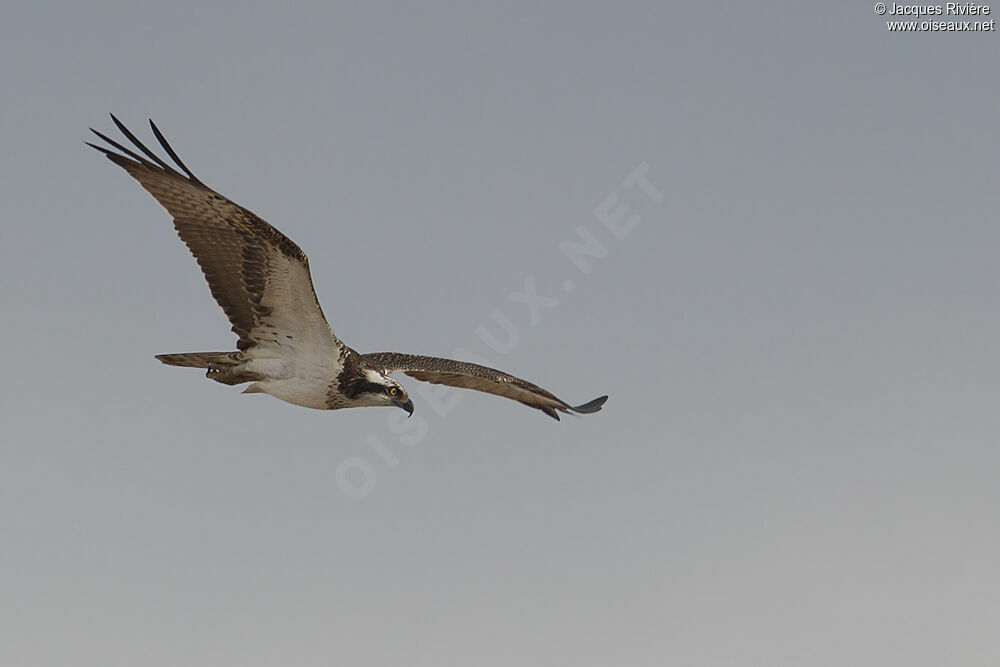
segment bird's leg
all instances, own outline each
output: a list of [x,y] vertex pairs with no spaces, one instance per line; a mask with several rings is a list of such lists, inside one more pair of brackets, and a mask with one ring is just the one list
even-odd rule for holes
[[246,369],[246,364],[231,365],[225,364],[218,364],[210,361],[206,373],[206,377],[221,383],[229,385],[235,385],[264,379],[262,375]]

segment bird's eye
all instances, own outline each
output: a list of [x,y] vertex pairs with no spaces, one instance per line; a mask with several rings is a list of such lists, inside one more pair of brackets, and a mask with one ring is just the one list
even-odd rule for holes
[[389,387],[388,390],[388,394],[391,396],[396,396],[399,390],[395,387]]

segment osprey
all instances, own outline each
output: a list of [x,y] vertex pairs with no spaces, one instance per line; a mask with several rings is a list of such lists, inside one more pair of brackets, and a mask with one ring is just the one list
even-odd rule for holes
[[559,420],[559,413],[593,413],[601,410],[607,395],[574,407],[534,384],[492,368],[454,360],[398,353],[360,354],[337,338],[325,318],[314,291],[307,257],[295,243],[258,216],[206,186],[182,162],[151,119],[150,126],[159,143],[183,174],[150,150],[112,114],[116,126],[141,155],[91,128],[92,132],[119,152],[87,142],[129,173],[172,215],[176,231],[199,263],[213,296],[229,319],[238,338],[235,352],[205,352],[156,355],[166,365],[207,369],[206,377],[227,385],[252,383],[243,393],[266,393],[293,404],[321,410],[368,406],[397,406],[412,415],[413,405],[406,390],[389,375],[398,371],[422,381],[482,391],[513,399]]

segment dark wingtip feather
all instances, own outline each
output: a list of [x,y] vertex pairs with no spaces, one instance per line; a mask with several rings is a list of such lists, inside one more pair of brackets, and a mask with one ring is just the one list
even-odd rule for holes
[[[150,163],[142,157],[104,134],[92,128],[90,128],[93,133],[108,144],[119,150],[132,159],[140,164],[149,165]],[[107,152],[108,156],[114,155],[115,153]],[[117,157],[124,159],[122,155]]]
[[608,399],[609,396],[605,395],[592,400],[584,404],[571,408],[575,413],[588,414],[599,412]]
[[152,119],[148,119],[151,128],[154,134],[161,145],[168,154],[174,161],[187,175],[193,182],[202,184],[200,180],[196,177],[190,169],[183,163],[155,124]]
[[[137,164],[148,168],[161,169],[174,176],[183,178],[183,176],[146,146],[111,112],[110,117],[116,126],[121,132],[144,156],[139,154],[108,136],[90,127],[91,132],[112,147],[122,152],[116,153],[105,147],[86,142],[90,146],[104,153],[108,158],[129,171]],[[150,124],[157,139],[169,155],[187,175],[191,182],[204,186],[179,158],[151,119]]]
[[170,170],[171,168],[160,158],[143,144],[112,112],[111,118],[123,135],[129,140],[149,158],[164,169]]
[[92,143],[90,142],[84,141],[84,144],[104,153],[106,155],[112,155],[113,152],[106,148]]

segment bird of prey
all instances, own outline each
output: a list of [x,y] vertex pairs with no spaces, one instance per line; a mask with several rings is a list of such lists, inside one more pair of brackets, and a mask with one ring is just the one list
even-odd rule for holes
[[163,354],[155,357],[167,365],[206,369],[206,377],[226,385],[250,384],[243,393],[266,393],[295,405],[326,410],[367,406],[397,406],[412,415],[413,405],[404,388],[389,375],[399,371],[421,381],[477,390],[513,399],[559,421],[559,413],[593,413],[599,411],[607,399],[606,395],[574,407],[534,384],[495,369],[461,361],[399,353],[360,354],[337,338],[327,322],[314,292],[307,257],[295,243],[258,216],[206,186],[182,162],[151,119],[150,126],[161,147],[175,163],[173,167],[147,147],[112,114],[113,121],[135,151],[90,128],[107,146],[88,143],[135,178],[173,217],[175,229],[201,267],[212,294],[229,319],[238,338],[236,351]]

